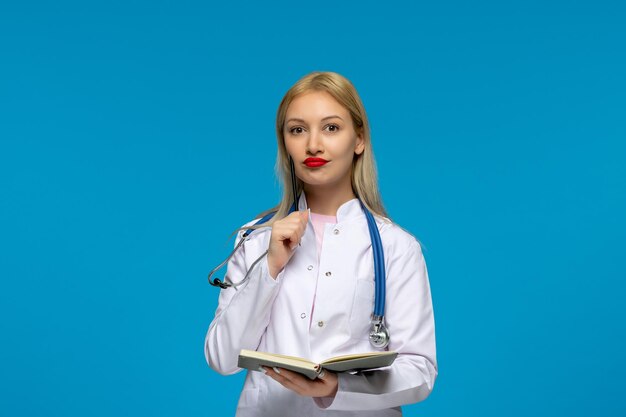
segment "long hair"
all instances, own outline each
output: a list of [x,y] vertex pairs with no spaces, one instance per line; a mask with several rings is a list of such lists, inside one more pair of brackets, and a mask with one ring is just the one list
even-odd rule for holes
[[[371,212],[389,220],[378,189],[377,172],[371,141],[370,129],[365,109],[357,91],[349,80],[335,72],[319,72],[315,71],[306,75],[299,80],[287,91],[278,108],[276,120],[276,130],[278,149],[275,171],[282,184],[282,199],[278,205],[257,215],[257,219],[271,212],[276,212],[272,219],[262,225],[245,227],[245,229],[271,226],[274,221],[284,218],[288,213],[294,199],[289,159],[284,140],[284,128],[287,109],[293,100],[298,96],[305,93],[315,91],[327,92],[350,113],[354,129],[357,133],[361,133],[364,140],[364,151],[359,155],[354,155],[351,172],[351,181],[353,192]],[[298,195],[303,191],[303,182],[296,177],[296,187]]]

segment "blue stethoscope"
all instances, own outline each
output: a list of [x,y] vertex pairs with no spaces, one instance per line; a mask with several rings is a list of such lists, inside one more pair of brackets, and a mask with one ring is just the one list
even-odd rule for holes
[[[359,199],[360,204],[366,217],[373,251],[375,279],[375,297],[374,310],[372,315],[369,336],[370,343],[374,348],[381,349],[385,348],[389,345],[390,335],[388,330],[384,322],[385,300],[386,277],[384,265],[384,254],[378,228],[372,214]],[[231,287],[236,289],[248,279],[251,271],[263,257],[267,255],[268,249],[253,262],[241,281],[234,283],[226,276],[222,282],[219,278],[211,279],[213,274],[227,264],[234,254],[256,229],[246,229],[242,237],[228,257],[208,274],[208,280],[211,285],[225,289]],[[297,206],[297,193],[293,162],[290,157],[294,202],[289,211],[289,214],[296,210]],[[263,217],[253,225],[255,226],[262,224],[270,220],[276,213],[272,212]]]

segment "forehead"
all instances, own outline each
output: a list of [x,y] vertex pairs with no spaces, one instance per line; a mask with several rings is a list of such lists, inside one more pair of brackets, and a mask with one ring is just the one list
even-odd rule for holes
[[336,115],[345,119],[350,116],[348,110],[344,107],[328,93],[324,91],[312,91],[298,95],[294,98],[287,109],[286,115],[286,119],[293,118],[297,118],[305,120],[318,120],[331,115]]

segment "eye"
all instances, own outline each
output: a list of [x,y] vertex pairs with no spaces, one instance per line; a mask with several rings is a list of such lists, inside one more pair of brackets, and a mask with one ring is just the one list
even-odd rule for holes
[[303,128],[301,126],[297,126],[289,129],[289,132],[293,135],[297,135],[302,133],[303,132]]
[[332,133],[339,131],[339,126],[335,124],[330,124],[326,126],[326,127],[329,132],[334,132]]

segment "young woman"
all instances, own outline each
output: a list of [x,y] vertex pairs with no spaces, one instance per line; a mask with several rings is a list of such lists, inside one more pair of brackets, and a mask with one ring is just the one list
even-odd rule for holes
[[[386,283],[384,320],[390,335],[389,344],[382,349],[399,352],[396,359],[390,367],[355,374],[324,371],[315,381],[285,369],[262,368],[260,372],[248,371],[237,409],[237,416],[350,416],[401,416],[400,405],[422,401],[432,392],[437,372],[434,319],[427,269],[419,243],[414,237],[387,218],[378,190],[375,164],[365,109],[353,85],[341,75],[330,72],[314,72],[303,77],[287,92],[278,109],[277,120],[278,157],[277,168],[283,180],[283,198],[271,220],[258,226],[229,261],[226,280],[236,284],[249,274],[244,284],[221,290],[217,311],[206,335],[205,355],[210,367],[222,374],[233,374],[241,370],[237,365],[239,350],[248,349],[300,357],[316,362],[335,356],[379,350],[370,343],[370,328],[375,295],[373,248],[365,209],[372,214],[382,242]],[[256,222],[258,218],[243,226],[236,241]],[[294,185],[297,198],[297,211],[289,212],[294,200]],[[291,166],[295,170],[296,184],[292,183]]]

